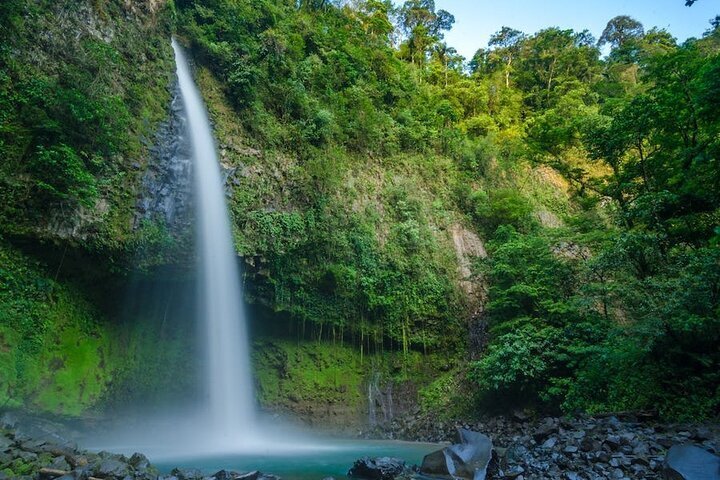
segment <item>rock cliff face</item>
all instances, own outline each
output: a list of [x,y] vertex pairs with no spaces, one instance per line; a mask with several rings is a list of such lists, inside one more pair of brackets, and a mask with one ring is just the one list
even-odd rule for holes
[[135,229],[140,228],[144,222],[162,222],[173,235],[183,235],[192,226],[192,197],[191,154],[183,111],[183,105],[177,82],[174,82],[171,87],[172,97],[168,111],[168,119],[159,125],[154,146],[150,148],[150,157],[147,168],[144,174],[134,222]]
[[3,121],[14,135],[5,137],[1,143],[6,159],[0,171],[3,187],[0,191],[0,217],[4,232],[30,240],[42,239],[56,242],[122,248],[134,240],[135,197],[140,190],[154,137],[165,114],[170,96],[167,88],[172,76],[172,56],[169,43],[173,6],[165,1],[144,2],[121,0],[98,2],[87,0],[54,2],[11,0],[3,3],[3,25],[0,35],[3,46],[4,84],[3,110],[8,113]]

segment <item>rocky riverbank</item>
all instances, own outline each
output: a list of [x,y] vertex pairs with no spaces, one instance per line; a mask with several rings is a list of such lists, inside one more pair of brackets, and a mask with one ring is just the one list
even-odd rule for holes
[[[449,441],[461,444],[444,449],[453,462],[465,462],[454,467],[454,478],[465,478],[458,471],[468,471],[468,479],[479,480],[472,472],[481,457],[489,480],[510,479],[522,480],[539,479],[585,480],[614,479],[670,479],[675,480],[720,479],[720,425],[669,425],[631,416],[531,419],[519,414],[511,417],[495,417],[472,423],[444,423],[420,416],[405,420],[396,419],[384,433],[385,437],[438,442]],[[18,479],[27,480],[280,480],[275,476],[255,471],[244,473],[220,471],[210,475],[193,469],[175,469],[168,473],[160,473],[141,452],[128,456],[104,452],[92,452],[80,449],[75,441],[77,436],[67,424],[43,418],[7,413],[0,416],[0,480]],[[355,478],[380,479],[411,476],[416,472],[399,459],[364,459],[349,467]],[[440,451],[427,456],[422,468],[428,468],[437,474],[447,462],[441,460],[444,454]],[[681,469],[694,461],[709,472],[706,476],[694,477],[683,474]],[[488,438],[481,442],[467,439]],[[461,458],[466,455],[473,457],[467,461]],[[379,475],[367,474],[376,470]],[[473,431],[488,435],[474,435]]]
[[222,470],[211,475],[207,475],[196,469],[174,469],[168,474],[162,474],[149,461],[145,455],[138,453],[129,456],[107,452],[93,452],[79,448],[75,440],[77,433],[62,422],[10,412],[0,416],[0,480],[281,480],[277,477],[256,471],[242,473]]
[[[549,417],[533,420],[521,412],[510,417],[494,417],[472,423],[458,422],[439,422],[429,416],[417,416],[394,420],[382,431],[374,432],[384,437],[432,442],[454,441],[458,427],[484,433],[492,438],[498,468],[487,478],[532,479],[621,479],[686,478],[682,476],[667,476],[667,453],[673,446],[690,445],[714,455],[720,454],[720,425],[667,424],[634,415],[594,417],[566,418]],[[720,468],[713,476],[704,478],[720,479]]]

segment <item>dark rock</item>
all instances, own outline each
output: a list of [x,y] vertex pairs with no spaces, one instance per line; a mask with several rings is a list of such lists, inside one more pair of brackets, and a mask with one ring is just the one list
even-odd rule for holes
[[447,476],[449,475],[445,453],[443,449],[431,453],[425,456],[419,471],[424,475],[439,476]]
[[57,456],[59,457],[55,457],[49,467],[50,468],[58,470],[63,470],[67,471],[71,470],[71,466],[69,464],[63,456]]
[[146,471],[150,467],[150,463],[146,456],[140,453],[135,452],[129,459],[129,464],[136,470],[142,472]]
[[714,455],[700,448],[690,445],[675,445],[668,452],[663,467],[663,477],[667,480],[720,480],[720,457]]
[[256,480],[261,477],[261,473],[258,471],[253,471],[245,473],[237,474],[234,475],[234,480]]
[[380,457],[376,458],[364,457],[355,462],[347,475],[354,478],[373,480],[392,480],[403,472],[405,468],[405,462],[401,459],[389,457]]
[[226,470],[220,470],[211,476],[210,478],[214,480],[234,480],[234,479],[236,475],[234,472],[230,472]]
[[588,452],[596,450],[600,448],[600,446],[599,442],[594,441],[591,437],[584,437],[580,443],[580,449],[584,452]]
[[83,455],[71,454],[65,456],[68,463],[74,468],[82,467],[88,465],[89,463],[87,456]]
[[703,442],[712,438],[712,433],[707,427],[701,427],[694,430],[691,439],[698,442]]
[[4,435],[0,435],[0,452],[4,452],[12,446],[14,442],[11,439]]
[[549,450],[553,449],[557,443],[557,438],[553,437],[550,437],[544,441],[541,447],[542,448]]
[[12,454],[16,457],[14,458],[18,458],[27,463],[34,462],[38,457],[36,453],[24,451],[22,450],[16,450]]
[[125,463],[119,460],[111,458],[107,458],[101,462],[93,469],[93,473],[97,476],[102,477],[117,477],[122,478],[129,474],[130,472],[129,466]]
[[493,456],[492,440],[484,434],[463,429],[458,429],[458,437],[463,443],[455,444],[425,456],[420,470],[420,474],[439,476],[449,478],[461,478],[479,480],[484,479]]
[[196,469],[184,469],[176,468],[171,471],[171,475],[175,476],[179,480],[200,480],[204,477],[201,471]]
[[616,450],[620,447],[621,443],[621,439],[620,436],[616,435],[608,435],[605,440],[604,443],[609,446],[612,450]]
[[533,436],[534,440],[538,443],[542,442],[549,436],[553,434],[557,434],[559,432],[559,428],[557,424],[554,419],[550,418],[545,418],[539,427],[534,431]]
[[516,478],[522,475],[525,471],[524,467],[517,465],[515,465],[505,470],[504,475],[505,478]]

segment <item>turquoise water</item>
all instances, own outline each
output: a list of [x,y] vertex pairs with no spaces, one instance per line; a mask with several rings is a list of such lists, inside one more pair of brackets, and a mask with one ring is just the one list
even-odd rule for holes
[[387,456],[402,458],[409,465],[420,464],[425,455],[441,447],[436,444],[390,441],[340,440],[334,440],[324,444],[290,453],[284,451],[273,455],[271,445],[265,452],[241,453],[194,457],[190,456],[175,459],[165,458],[159,462],[152,462],[164,473],[168,473],[175,467],[196,468],[208,475],[222,469],[242,472],[256,470],[277,475],[286,480],[320,480],[329,476],[339,479],[345,478],[354,461],[364,456],[376,457]]

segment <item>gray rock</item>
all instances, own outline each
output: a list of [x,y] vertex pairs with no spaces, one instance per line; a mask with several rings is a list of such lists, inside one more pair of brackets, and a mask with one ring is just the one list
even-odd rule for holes
[[405,461],[397,458],[387,457],[379,457],[375,458],[367,457],[363,457],[355,462],[348,473],[348,477],[371,480],[391,480],[400,475],[405,470]]
[[55,457],[49,467],[53,469],[67,471],[71,470],[71,466],[69,464],[63,456],[57,456],[59,457]]
[[171,471],[171,475],[175,476],[179,480],[200,480],[204,477],[201,471],[196,469],[184,469],[176,468]]
[[117,477],[122,478],[130,474],[129,466],[125,463],[119,460],[111,458],[104,459],[94,469],[94,475],[101,477]]
[[11,439],[4,435],[0,435],[0,452],[4,452],[8,450],[13,444],[14,443]]
[[557,438],[553,437],[551,437],[546,440],[543,443],[541,447],[545,449],[550,450],[554,448],[557,443]]
[[140,453],[135,452],[129,459],[129,464],[136,470],[142,472],[146,471],[150,467],[150,463],[146,456]]
[[223,469],[217,472],[210,477],[211,479],[216,480],[234,480],[237,474],[235,472],[231,472]]
[[504,473],[504,477],[507,478],[511,478],[511,479],[520,477],[526,471],[523,467],[518,465],[514,465],[507,469]]
[[555,434],[559,432],[559,428],[557,424],[553,418],[547,418],[544,419],[540,426],[537,428],[533,434],[533,437],[537,443],[541,443],[545,439],[552,434]]
[[620,436],[616,435],[608,435],[606,438],[604,443],[609,446],[612,450],[616,450],[620,447],[621,443],[621,439]]
[[492,442],[490,438],[483,434],[459,428],[458,438],[465,443],[455,444],[425,456],[420,470],[421,474],[455,479],[460,478],[467,479],[482,480],[486,478],[488,468],[492,459],[493,451]]
[[663,477],[667,480],[720,480],[720,457],[712,454],[700,448],[690,445],[676,445],[669,450],[663,466]]

